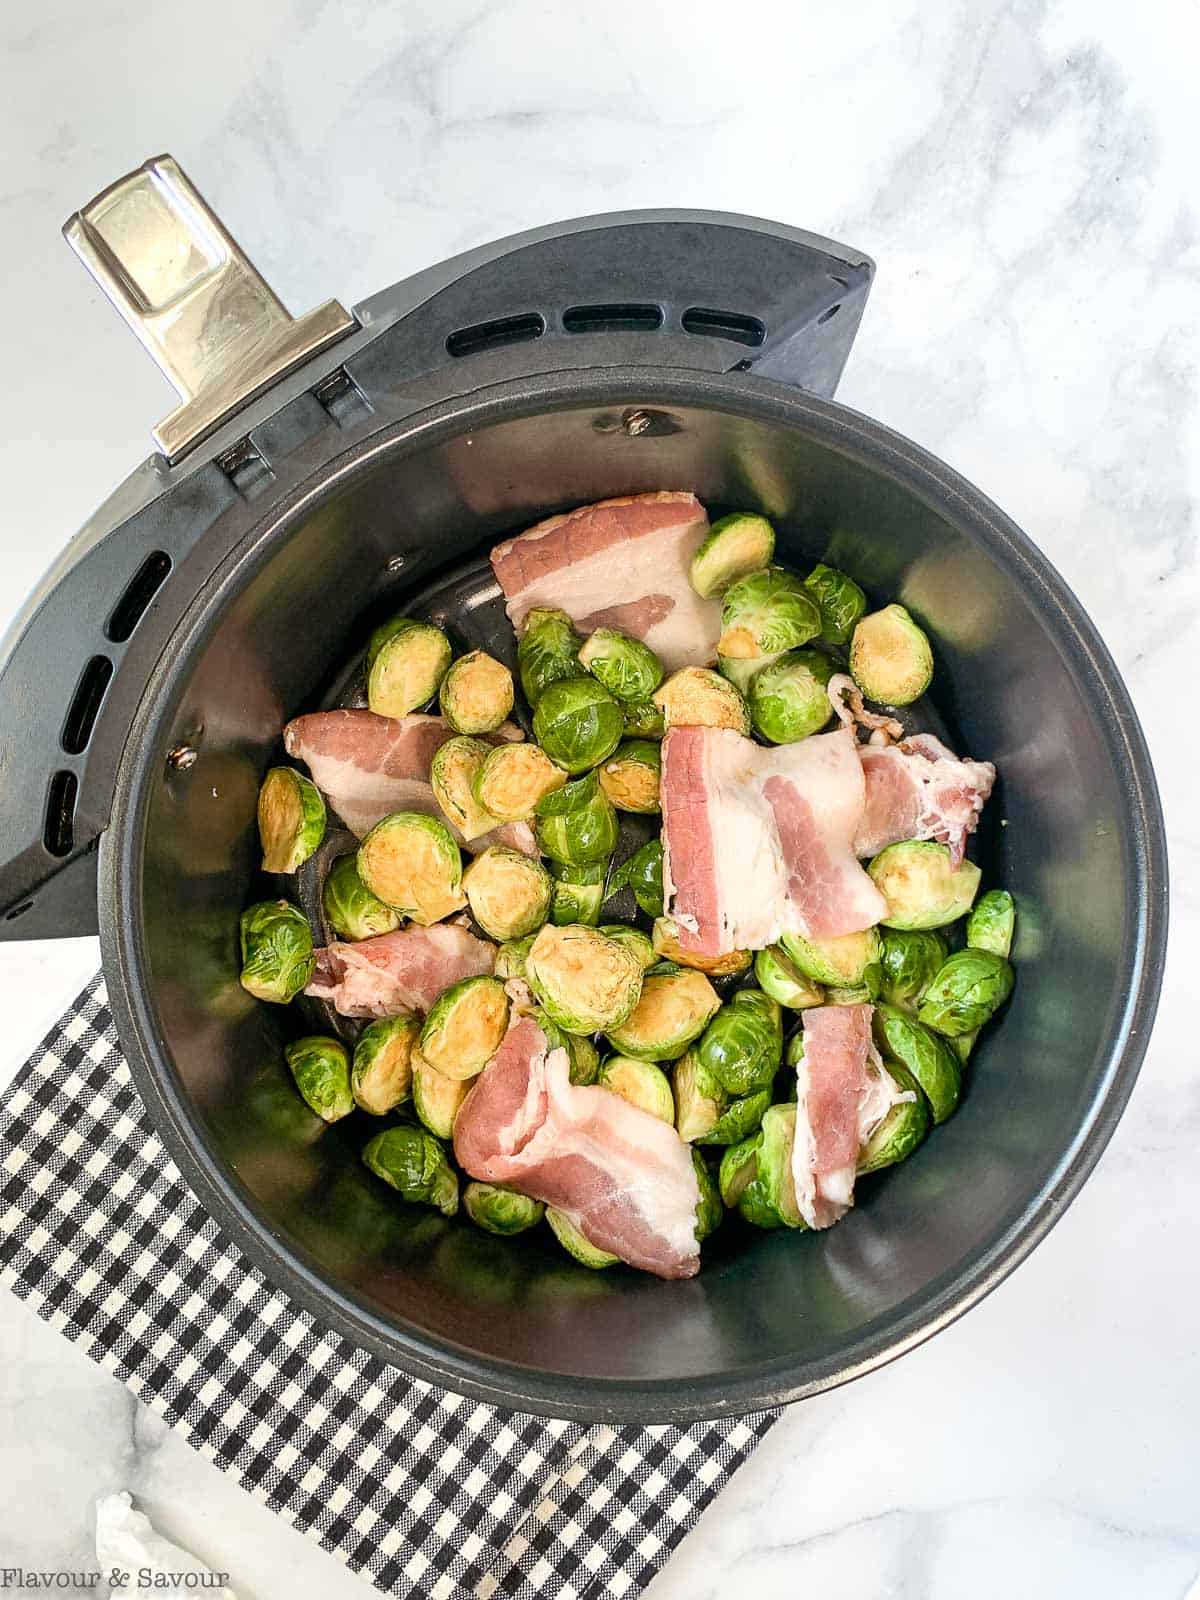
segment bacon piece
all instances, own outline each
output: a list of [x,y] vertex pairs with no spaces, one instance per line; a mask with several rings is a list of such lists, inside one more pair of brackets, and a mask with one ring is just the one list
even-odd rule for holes
[[412,1011],[427,1011],[442,990],[461,979],[492,973],[496,947],[475,937],[465,926],[444,923],[426,928],[412,926],[355,943],[336,942],[317,950],[314,974],[304,993],[310,997],[332,1003],[339,1014],[350,1017],[389,1017]]
[[518,1019],[464,1101],[454,1126],[454,1150],[461,1167],[473,1178],[504,1184],[564,1211],[592,1244],[641,1269],[665,1278],[690,1277],[699,1269],[699,1249],[695,1235],[698,1186],[689,1150],[672,1127],[601,1086],[571,1086],[566,1051],[549,1049],[544,1033],[532,1017]]
[[689,580],[690,560],[710,528],[704,508],[691,492],[663,491],[599,502],[550,518],[492,550],[491,563],[506,599],[508,615],[517,629],[530,609],[550,606],[567,612],[583,633],[607,626],[644,640],[659,655],[668,671],[712,655],[720,632],[720,605],[698,597]]
[[661,789],[666,909],[678,925],[680,946],[701,956],[718,956],[739,949],[762,949],[787,931],[822,939],[868,928],[886,914],[886,902],[856,860],[851,846],[863,812],[865,788],[854,737],[847,729],[767,750],[733,731],[703,727],[672,728],[663,743]]

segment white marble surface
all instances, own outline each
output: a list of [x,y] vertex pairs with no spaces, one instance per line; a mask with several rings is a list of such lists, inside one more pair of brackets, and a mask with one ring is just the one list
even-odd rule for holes
[[[1024,1268],[963,1322],[897,1366],[793,1410],[655,1583],[652,1600],[701,1600],[752,1584],[758,1600],[779,1596],[1177,1600],[1200,1570],[1200,1426],[1194,1224],[1200,1205],[1200,1106],[1191,979],[1200,953],[1195,746],[1175,708],[1200,642],[1196,525],[1200,272],[1195,195],[1197,9],[1185,0],[862,0],[848,7],[614,0],[608,6],[433,0],[212,0],[202,8],[108,0],[47,0],[0,10],[0,227],[7,291],[0,438],[6,529],[0,544],[0,627],[69,533],[140,456],[170,396],[56,236],[63,218],[111,178],[164,148],[183,160],[295,310],[335,293],[348,302],[467,245],[554,217],[636,205],[701,205],[773,216],[846,239],[876,256],[880,274],[841,396],[931,446],[999,499],[1063,570],[1104,632],[1138,703],[1158,764],[1174,852],[1174,935],[1160,1022],[1130,1110],[1083,1196]],[[93,1496],[127,1486],[168,1534],[223,1571],[240,1596],[359,1597],[363,1584],[244,1495],[14,1301],[0,1303],[0,1565],[72,1566],[87,1558]],[[87,942],[0,949],[5,1079],[93,968],[96,952]]]

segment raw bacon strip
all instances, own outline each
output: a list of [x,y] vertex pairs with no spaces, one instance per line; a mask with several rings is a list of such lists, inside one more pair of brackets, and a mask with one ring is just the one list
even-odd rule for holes
[[415,1010],[426,1012],[443,989],[464,978],[492,973],[496,947],[473,936],[465,926],[442,924],[425,928],[413,926],[355,943],[336,942],[317,950],[315,974],[303,993],[311,997],[332,1003],[339,1014],[350,1017],[389,1017]]
[[467,1174],[479,1180],[502,1183],[564,1211],[592,1244],[641,1269],[665,1278],[690,1277],[699,1269],[699,1249],[695,1235],[698,1186],[689,1151],[672,1127],[604,1088],[571,1086],[566,1051],[551,1049],[535,1019],[524,1016],[516,1022],[464,1102],[454,1126],[454,1153]]
[[821,939],[868,928],[886,915],[886,902],[857,862],[852,847],[864,806],[865,788],[854,735],[846,730],[767,750],[731,730],[684,726],[670,731],[663,743],[661,788],[666,908],[678,925],[681,946],[697,954],[714,957],[739,949],[762,949],[786,931]]
[[506,598],[508,615],[517,629],[531,607],[554,607],[567,612],[583,633],[605,626],[642,639],[659,655],[668,671],[711,656],[720,633],[720,605],[698,597],[689,580],[690,560],[709,529],[707,513],[690,492],[663,491],[603,501],[550,518],[491,551],[492,566]]

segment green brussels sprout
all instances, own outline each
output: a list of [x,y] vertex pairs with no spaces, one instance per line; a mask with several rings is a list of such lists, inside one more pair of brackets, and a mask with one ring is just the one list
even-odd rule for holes
[[744,950],[729,952],[719,956],[706,956],[683,948],[678,939],[678,927],[673,919],[663,916],[655,919],[652,931],[653,948],[658,956],[678,966],[691,967],[712,977],[725,977],[738,975],[748,970],[753,960],[751,952]]
[[337,1039],[321,1036],[306,1036],[288,1043],[284,1051],[286,1062],[301,1095],[310,1108],[327,1123],[333,1123],[350,1114],[354,1108],[350,1077],[350,1060],[346,1048]]
[[882,934],[879,961],[881,976],[879,995],[884,1001],[907,1011],[914,1012],[933,978],[946,959],[947,949],[944,939],[935,930],[905,930],[888,928]]
[[690,1048],[672,1067],[672,1084],[675,1127],[681,1139],[689,1143],[702,1140],[716,1127],[727,1109],[729,1098],[720,1083],[700,1062],[696,1051]]
[[537,745],[522,741],[506,743],[490,749],[475,775],[474,796],[477,804],[499,822],[512,822],[530,819],[540,801],[566,783],[566,776]]
[[749,694],[750,713],[755,730],[764,738],[776,744],[796,742],[820,731],[834,714],[826,687],[835,670],[835,663],[828,657],[813,649],[798,649],[786,652],[754,675]]
[[726,1109],[709,1130],[696,1138],[695,1143],[715,1146],[736,1144],[743,1141],[757,1130],[761,1124],[763,1116],[771,1104],[772,1095],[770,1087],[766,1087],[751,1094],[731,1100]]
[[497,1051],[507,1030],[509,1017],[509,999],[502,982],[491,976],[476,976],[460,980],[442,992],[434,1002],[421,1029],[419,1045],[421,1055],[433,1068],[449,1078],[463,1080],[476,1076]]
[[927,1136],[931,1122],[928,1104],[914,1077],[898,1061],[884,1061],[884,1067],[901,1090],[913,1093],[914,1099],[893,1105],[860,1150],[857,1165],[858,1174],[863,1175],[894,1165],[907,1158]]
[[575,865],[559,862],[551,862],[550,873],[553,880],[553,890],[549,920],[562,927],[574,923],[593,925],[598,924],[605,895],[605,885],[608,869],[608,860]]
[[766,517],[756,513],[734,512],[717,520],[692,557],[689,574],[692,586],[702,598],[710,599],[721,595],[740,579],[769,566],[774,553],[775,539],[774,529]]
[[789,957],[781,945],[774,945],[758,951],[754,958],[755,977],[760,988],[783,1007],[798,1010],[823,1004],[824,992],[820,985],[806,976]]
[[624,945],[632,952],[644,971],[656,965],[656,954],[651,941],[642,931],[630,925],[622,923],[601,925],[599,930],[610,938]]
[[887,902],[888,910],[882,921],[884,927],[911,930],[938,928],[952,923],[969,910],[978,890],[981,875],[979,867],[966,859],[955,869],[947,845],[926,841],[905,841],[888,846],[869,863],[867,871]]
[[939,1124],[948,1118],[957,1106],[961,1091],[961,1065],[944,1039],[908,1013],[885,1004],[874,1007],[873,1029],[878,1047],[884,1056],[900,1062],[917,1082],[929,1103],[934,1123]]
[[433,755],[430,772],[430,782],[440,809],[468,842],[496,828],[500,820],[479,803],[476,797],[476,786],[483,767],[493,747],[478,738],[461,735],[446,740]]
[[696,1176],[699,1196],[696,1212],[696,1240],[699,1245],[716,1230],[724,1219],[724,1209],[718,1184],[700,1153],[693,1148],[692,1155],[693,1165]]
[[903,606],[894,603],[861,619],[854,628],[849,651],[850,672],[855,682],[868,699],[887,705],[900,706],[912,703],[928,690],[933,674],[933,658],[929,639]]
[[608,1037],[617,1051],[644,1061],[668,1061],[676,1059],[701,1034],[720,1007],[720,1000],[707,977],[694,969],[676,968],[668,973],[645,975],[636,1007],[619,1026],[608,1029]]
[[553,860],[568,866],[581,866],[608,860],[618,842],[619,826],[615,811],[593,771],[539,800],[535,821],[535,834],[540,850]]
[[867,968],[864,982],[858,985],[844,986],[828,986],[825,990],[825,1004],[832,1006],[853,1006],[871,1003],[878,998],[880,984],[879,977],[881,970],[876,964]]
[[439,692],[439,706],[446,723],[459,734],[474,735],[490,732],[500,727],[513,710],[515,695],[512,675],[509,668],[484,651],[475,650],[453,662],[442,680]]
[[371,642],[367,680],[368,709],[378,714],[398,718],[409,714],[430,701],[437,693],[451,662],[451,647],[444,633],[430,623],[400,617],[376,630]]
[[718,645],[719,656],[747,660],[782,651],[789,651],[807,643],[820,633],[821,619],[817,602],[796,575],[776,566],[767,566],[742,578],[725,592],[722,608],[722,632]]
[[524,979],[528,952],[534,940],[534,934],[529,934],[520,939],[506,941],[499,946],[495,959],[494,974],[499,980]]
[[438,1138],[448,1140],[452,1137],[454,1124],[460,1109],[471,1089],[473,1080],[449,1077],[435,1069],[421,1054],[419,1048],[414,1048],[411,1055],[413,1109],[422,1124]]
[[758,1172],[758,1159],[764,1136],[759,1130],[740,1144],[725,1150],[719,1169],[719,1186],[722,1199],[728,1209],[737,1210],[744,1220],[758,1227],[768,1229],[784,1226],[783,1220],[766,1195],[764,1182]]
[[586,675],[556,680],[543,691],[534,710],[533,730],[536,741],[554,763],[570,774],[577,775],[585,772],[610,756],[620,742],[623,730],[623,720],[618,701],[598,680]]
[[979,1030],[976,1030],[949,1038],[948,1042],[962,1065],[966,1065],[978,1036]]
[[855,627],[866,611],[866,597],[862,589],[847,574],[823,564],[818,564],[803,582],[817,603],[821,618],[820,640],[827,644],[843,646],[849,643]]
[[665,727],[688,726],[705,726],[731,729],[747,736],[752,732],[749,711],[742,696],[727,678],[708,668],[689,666],[678,670],[667,679],[653,697],[663,714]]
[[661,739],[665,732],[665,721],[661,709],[651,700],[631,702],[622,702],[623,737]]
[[918,1010],[918,1020],[945,1036],[956,1036],[978,1031],[1010,996],[1014,985],[1013,967],[1005,958],[989,950],[967,948],[951,955],[934,977]]
[[550,908],[553,886],[550,876],[539,860],[516,850],[498,845],[489,847],[476,856],[463,874],[462,887],[472,914],[483,930],[496,940],[515,939],[536,931],[546,919]]
[[781,1012],[778,1004],[760,990],[741,990],[717,1012],[706,1028],[697,1047],[698,1058],[705,1071],[715,1078],[731,1096],[742,1096],[768,1086],[779,1068],[783,1045]]
[[844,988],[860,986],[865,982],[868,967],[879,962],[880,942],[878,931],[873,929],[825,939],[808,940],[795,933],[784,933],[780,941],[786,954],[802,975],[818,983]]
[[276,874],[293,873],[315,852],[324,837],[326,825],[326,807],[320,792],[311,781],[289,766],[268,769],[260,789],[257,804],[257,821],[263,854],[261,870]]
[[546,1209],[542,1203],[502,1186],[473,1180],[464,1187],[462,1194],[463,1208],[470,1220],[487,1232],[501,1236],[511,1236],[528,1230],[541,1221]]
[[526,977],[534,994],[553,1022],[568,1033],[587,1034],[618,1028],[636,1007],[642,988],[642,966],[634,953],[622,942],[611,939],[595,928],[577,924],[559,929],[549,922],[539,932],[527,956]]
[[599,628],[591,634],[578,652],[579,663],[617,700],[624,703],[646,702],[659,685],[664,677],[662,665],[653,651],[643,642],[607,628]]
[[762,1142],[757,1154],[757,1176],[762,1185],[766,1202],[778,1215],[785,1226],[799,1228],[806,1226],[797,1202],[792,1165],[792,1155],[795,1138],[797,1109],[794,1104],[772,1105],[762,1117]]
[[419,1039],[421,1024],[415,1016],[406,1015],[379,1019],[368,1024],[359,1037],[353,1052],[351,1087],[355,1104],[372,1115],[383,1115],[393,1110],[409,1098],[412,1084],[412,1056]]
[[595,1083],[600,1067],[599,1051],[591,1038],[585,1035],[566,1032],[555,1024],[542,1007],[535,1014],[545,1036],[549,1050],[561,1048],[567,1052],[569,1064],[568,1077],[571,1085],[584,1086]]
[[674,1104],[670,1083],[662,1069],[649,1061],[618,1054],[610,1056],[600,1063],[596,1079],[597,1084],[609,1090],[645,1112],[669,1124],[674,1125]]
[[419,812],[396,812],[384,818],[364,836],[356,857],[357,871],[365,887],[378,898],[422,926],[428,926],[464,908],[467,902],[462,890],[462,867],[460,850],[443,822]]
[[359,876],[355,854],[339,857],[327,874],[322,892],[322,904],[325,918],[331,931],[340,939],[357,941],[391,932],[399,928],[402,920],[398,912],[386,905],[366,888]]
[[611,757],[599,766],[597,774],[600,784],[611,803],[619,810],[640,814],[654,814],[660,809],[660,792],[661,751],[658,743],[643,739],[623,741]]
[[593,1245],[565,1212],[553,1207],[546,1207],[545,1218],[560,1245],[579,1263],[593,1270],[600,1270],[616,1264],[620,1258],[604,1251]]
[[609,898],[625,887],[629,887],[637,904],[644,913],[653,918],[663,917],[663,851],[660,839],[653,839],[644,844],[621,864],[610,879]]
[[287,1004],[308,984],[314,970],[315,958],[310,927],[304,914],[285,900],[254,903],[243,912],[240,921],[240,938],[242,962],[240,981],[243,988],[257,999],[273,1003]]
[[1015,907],[1012,895],[1006,890],[989,890],[979,897],[968,917],[966,927],[966,944],[969,949],[987,951],[1006,960],[1011,952],[1015,920]]
[[375,1135],[363,1149],[362,1159],[367,1168],[400,1194],[406,1202],[432,1205],[446,1217],[457,1213],[459,1199],[458,1180],[440,1143],[425,1130],[409,1125],[389,1127]]
[[518,670],[523,692],[530,706],[535,707],[543,691],[553,682],[578,675],[579,669],[577,654],[581,640],[570,617],[563,611],[545,608],[534,608],[527,613],[517,652]]

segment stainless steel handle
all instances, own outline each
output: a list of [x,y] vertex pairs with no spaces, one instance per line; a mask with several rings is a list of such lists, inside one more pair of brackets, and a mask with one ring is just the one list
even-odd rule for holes
[[227,417],[289,371],[358,327],[355,318],[334,299],[294,320],[172,157],[164,154],[112,184],[68,220],[62,229],[68,243],[177,391],[183,403],[152,430],[157,446],[174,462],[219,426]]

